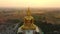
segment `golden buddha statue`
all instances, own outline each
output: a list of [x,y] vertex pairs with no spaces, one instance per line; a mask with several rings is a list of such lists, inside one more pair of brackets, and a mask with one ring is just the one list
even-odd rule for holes
[[27,15],[28,16],[24,17],[24,22],[23,26],[20,27],[24,30],[35,30],[36,29],[36,25],[34,25],[34,19],[31,15],[31,13],[28,7]]

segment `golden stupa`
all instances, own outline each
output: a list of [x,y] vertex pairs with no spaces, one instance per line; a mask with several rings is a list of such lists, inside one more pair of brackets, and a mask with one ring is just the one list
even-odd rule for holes
[[30,9],[28,8],[27,12],[27,16],[24,17],[24,23],[20,28],[23,30],[35,30],[36,29],[36,25],[34,23],[34,19],[31,15]]

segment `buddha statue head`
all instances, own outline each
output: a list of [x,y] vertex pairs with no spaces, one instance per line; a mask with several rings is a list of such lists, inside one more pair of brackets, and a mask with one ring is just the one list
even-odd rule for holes
[[34,19],[31,15],[31,13],[28,7],[27,15],[28,16],[24,17],[24,23],[26,26],[30,26],[34,23]]
[[20,27],[24,30],[35,30],[36,26],[32,23],[34,23],[34,19],[31,15],[31,13],[29,9],[29,7],[27,11],[27,16],[24,17],[24,24]]

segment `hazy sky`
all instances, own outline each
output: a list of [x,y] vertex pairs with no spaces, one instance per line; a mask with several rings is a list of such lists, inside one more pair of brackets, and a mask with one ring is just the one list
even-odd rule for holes
[[0,0],[0,7],[60,7],[60,0]]

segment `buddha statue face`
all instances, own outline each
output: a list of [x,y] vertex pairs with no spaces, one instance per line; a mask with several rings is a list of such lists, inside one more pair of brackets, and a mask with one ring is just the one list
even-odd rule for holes
[[32,25],[33,21],[31,18],[26,18],[25,21],[25,25],[30,26]]
[[31,26],[32,23],[31,20],[27,20],[26,23],[26,25]]

